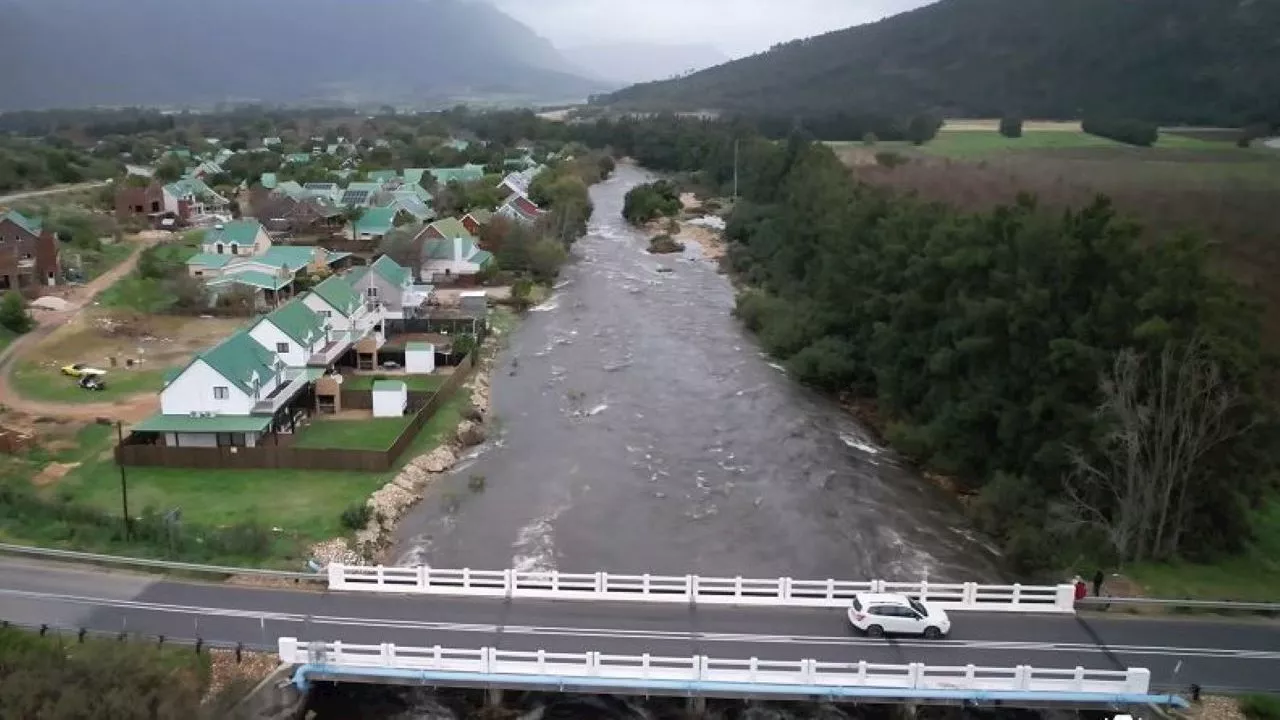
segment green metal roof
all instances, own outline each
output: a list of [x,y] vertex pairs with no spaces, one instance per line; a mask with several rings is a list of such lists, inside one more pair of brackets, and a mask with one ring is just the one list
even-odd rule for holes
[[223,276],[209,282],[209,287],[218,287],[233,284],[239,284],[259,289],[278,290],[286,286],[293,280],[292,276],[284,277],[254,270],[246,270]]
[[462,167],[444,168],[433,168],[429,170],[439,184],[444,185],[453,182],[465,183],[482,179],[484,175],[483,166],[466,165]]
[[405,349],[409,351],[429,351],[434,349],[434,345],[432,343],[420,341],[411,341],[406,343],[405,344]]
[[410,271],[397,263],[388,256],[383,254],[371,266],[372,270],[394,287],[406,287],[412,285],[412,275]]
[[394,170],[376,170],[367,173],[369,180],[376,183],[381,184],[397,179],[400,175]]
[[378,380],[373,382],[371,388],[373,392],[383,391],[402,392],[407,389],[406,382],[395,380]]
[[311,162],[311,155],[306,153],[292,153],[284,156],[284,160],[286,163],[297,164],[303,164]]
[[206,246],[214,245],[220,242],[226,245],[252,246],[253,245],[262,226],[257,220],[247,219],[228,222],[207,232],[202,244]]
[[487,266],[493,259],[492,253],[484,250],[478,250],[466,260],[475,263],[483,267]]
[[173,432],[196,433],[242,432],[259,432],[265,430],[271,422],[271,416],[254,416],[218,415],[207,417],[193,417],[189,415],[170,415],[156,414],[133,426],[132,430],[140,432]]
[[355,232],[360,233],[368,233],[374,235],[381,235],[390,231],[394,225],[394,221],[398,208],[393,206],[378,208],[368,208],[355,223]]
[[470,238],[471,234],[458,218],[452,217],[438,219],[427,226],[433,228],[446,238],[463,237]]
[[39,235],[42,231],[43,226],[41,220],[37,218],[31,218],[17,211],[10,211],[0,216],[0,220],[7,219],[11,221],[32,235]]
[[370,272],[370,266],[357,266],[349,271],[343,276],[346,281],[354,287]]
[[[212,348],[197,355],[192,362],[199,360],[204,362],[228,381],[234,384],[247,394],[253,395],[256,387],[260,387],[275,375],[275,357],[242,330],[236,332]],[[254,380],[255,376],[259,382],[255,385]]]
[[473,210],[466,214],[469,215],[482,225],[487,223],[494,217],[494,212],[486,209],[476,209],[478,210]]
[[410,184],[417,185],[419,184],[423,175],[427,173],[427,169],[423,168],[407,168],[403,170],[402,176],[405,182]]
[[441,239],[434,238],[426,240],[424,244],[424,254],[428,260],[451,260],[453,257],[453,242],[449,239]]
[[262,187],[269,190],[277,188],[279,183],[277,174],[272,172],[263,173],[260,177],[260,183]]
[[265,318],[278,328],[282,332],[304,347],[309,347],[325,334],[323,320],[311,309],[301,302],[295,299],[281,306],[269,314]]
[[347,281],[337,276],[332,276],[315,286],[312,292],[318,296],[336,310],[347,316],[351,316],[359,307],[362,300]]
[[290,180],[279,183],[276,190],[296,199],[306,192],[300,183]]
[[200,253],[193,256],[186,261],[186,265],[197,265],[210,268],[221,268],[227,265],[235,256],[224,254]]
[[359,181],[349,183],[345,189],[347,192],[354,191],[363,191],[371,193],[376,193],[382,189],[383,183],[375,181]]

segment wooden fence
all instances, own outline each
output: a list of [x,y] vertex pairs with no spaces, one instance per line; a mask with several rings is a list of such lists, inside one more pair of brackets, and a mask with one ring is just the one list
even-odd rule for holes
[[474,370],[477,353],[468,355],[441,387],[433,393],[409,392],[410,407],[417,407],[406,427],[386,450],[366,450],[294,447],[291,443],[274,444],[268,439],[265,444],[254,447],[176,447],[130,442],[131,438],[115,448],[116,461],[125,466],[214,469],[286,469],[367,472],[384,472],[394,469],[399,458],[412,444],[420,431],[440,407],[453,396]]

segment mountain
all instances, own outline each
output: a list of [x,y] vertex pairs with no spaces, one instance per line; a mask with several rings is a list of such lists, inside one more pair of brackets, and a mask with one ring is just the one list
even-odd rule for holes
[[0,0],[0,105],[0,109],[109,105],[201,105],[227,101],[258,101],[274,103],[343,101],[401,103],[442,102],[464,97],[501,96],[543,101],[578,99],[611,86],[585,77],[544,38],[486,3],[467,0]]
[[1239,123],[1260,110],[1280,114],[1280,3],[1275,0],[945,0],[877,22],[783,44],[763,53],[675,80],[637,85],[608,96],[602,101],[633,109],[710,109],[796,113],[859,112],[889,114],[933,110],[949,116],[992,117],[1011,111],[1030,117],[1076,118],[1091,112],[1192,124]]
[[731,58],[713,46],[706,44],[667,44],[634,42],[575,46],[561,48],[562,54],[585,75],[619,83],[634,83],[665,79],[728,62]]

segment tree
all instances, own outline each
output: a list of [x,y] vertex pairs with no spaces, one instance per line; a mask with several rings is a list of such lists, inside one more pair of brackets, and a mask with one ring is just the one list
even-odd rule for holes
[[410,269],[416,279],[420,279],[422,261],[421,256],[422,243],[417,238],[420,229],[411,227],[397,227],[383,236],[378,246],[378,253],[385,255],[403,267]]
[[925,144],[935,138],[943,123],[942,119],[932,114],[922,114],[911,117],[906,130],[906,139],[916,146]]
[[153,177],[158,181],[164,183],[171,183],[180,179],[186,171],[185,165],[178,156],[170,155],[154,168]]
[[865,146],[871,147],[877,144],[878,140],[876,133],[868,131],[862,137],[862,141]]
[[999,133],[1006,138],[1014,139],[1022,137],[1023,129],[1023,119],[1016,115],[1008,114],[1001,118],[999,125]]
[[359,238],[359,234],[356,227],[359,222],[366,213],[366,208],[359,206],[348,206],[343,208],[341,215],[349,230],[351,239],[355,240]]
[[1102,401],[1097,411],[1105,433],[1095,452],[1072,449],[1072,470],[1065,483],[1075,520],[1101,530],[1120,561],[1166,560],[1177,556],[1193,501],[1199,492],[1224,492],[1225,488],[1202,487],[1206,480],[1205,458],[1222,444],[1252,429],[1252,421],[1239,412],[1244,398],[1211,359],[1205,342],[1195,340],[1181,345],[1167,343],[1154,366],[1132,349],[1122,350],[1100,382]]
[[27,311],[26,301],[18,291],[14,290],[6,291],[0,301],[0,325],[12,332],[20,334],[25,333],[32,329],[35,323]]

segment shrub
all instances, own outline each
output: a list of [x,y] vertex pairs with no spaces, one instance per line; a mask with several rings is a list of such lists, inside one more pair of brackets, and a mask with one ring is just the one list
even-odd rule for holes
[[906,139],[916,146],[925,144],[935,138],[943,123],[942,119],[932,114],[922,114],[911,118],[906,129]]
[[1243,696],[1240,701],[1240,709],[1248,720],[1280,720],[1280,697],[1257,694]]
[[1086,118],[1082,123],[1082,130],[1089,134],[1127,144],[1143,147],[1151,147],[1158,139],[1158,128],[1155,124],[1134,119],[1098,118]]
[[900,153],[891,151],[876,152],[875,157],[877,164],[883,167],[891,169],[908,163],[908,159]]
[[863,135],[862,142],[865,146],[873,146],[877,144],[878,140],[877,135],[873,132],[868,132]]
[[648,252],[655,254],[676,253],[684,250],[684,245],[676,240],[671,236],[667,234],[661,234],[651,239],[648,249]]
[[17,290],[10,290],[4,294],[0,302],[0,326],[19,334],[27,332],[34,326],[34,321],[27,312],[26,301]]
[[1021,117],[1013,115],[1007,115],[1001,118],[999,126],[999,133],[1006,138],[1014,139],[1022,137],[1023,131],[1023,121]]
[[627,221],[635,225],[641,225],[659,217],[676,215],[682,207],[676,187],[669,182],[661,180],[653,183],[639,185],[626,193],[622,214]]
[[340,522],[344,528],[354,531],[362,529],[367,526],[372,516],[372,511],[368,505],[362,503],[358,504],[352,504],[342,511],[340,518]]

